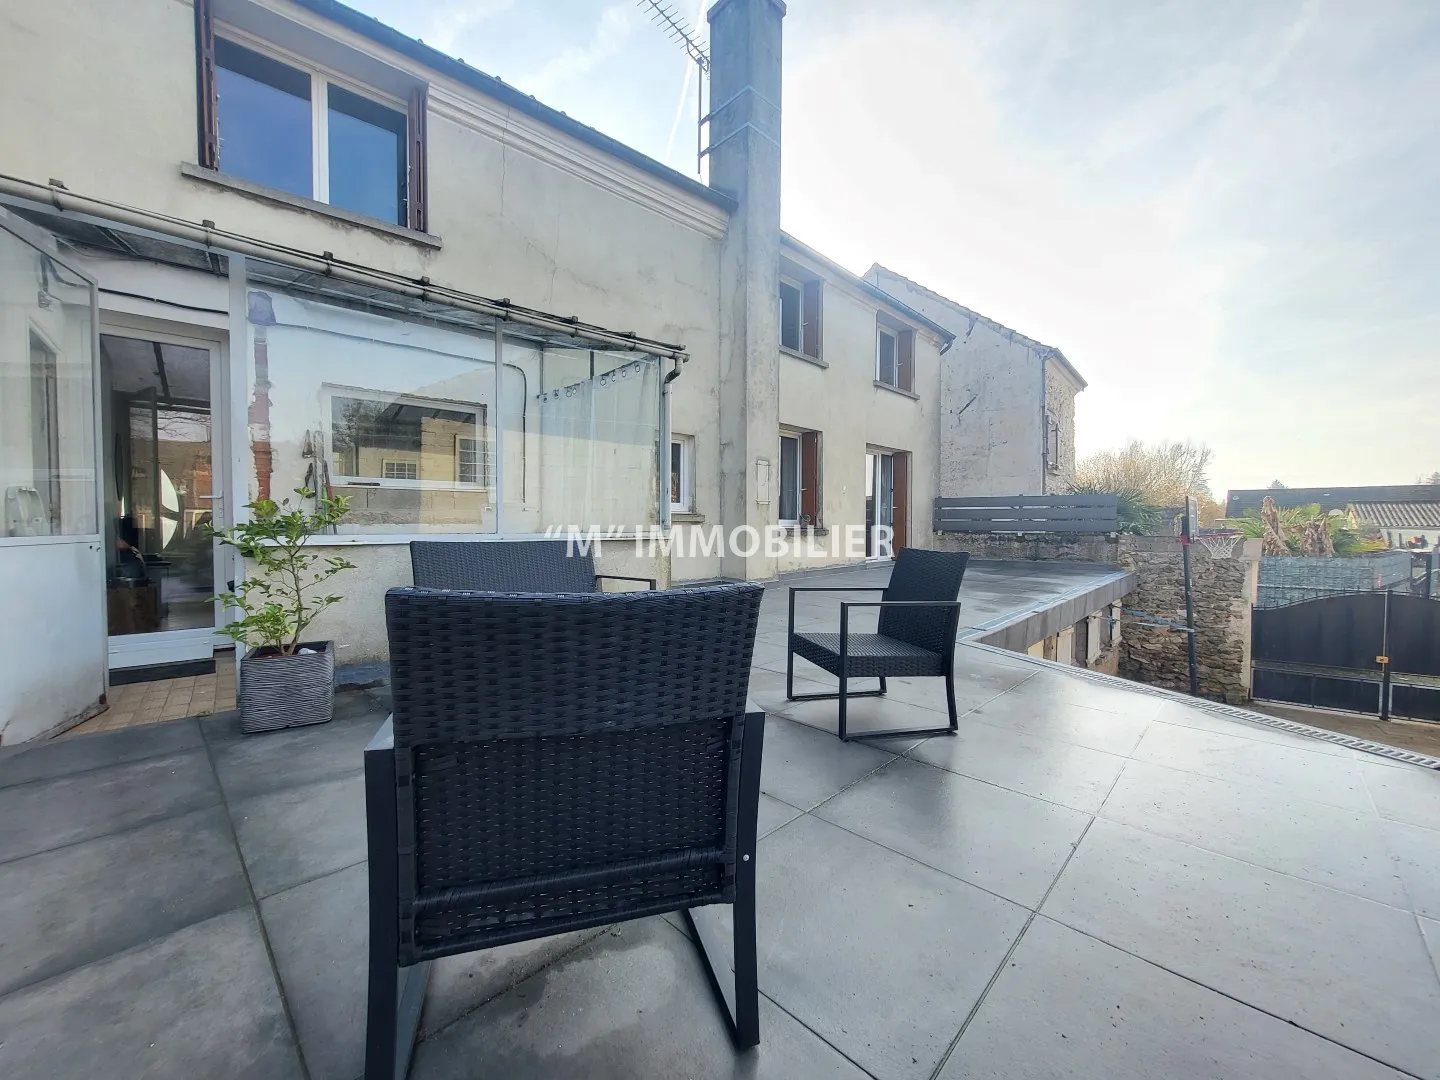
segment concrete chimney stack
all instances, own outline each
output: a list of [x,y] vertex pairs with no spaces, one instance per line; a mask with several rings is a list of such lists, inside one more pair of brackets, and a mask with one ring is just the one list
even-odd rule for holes
[[[719,0],[709,11],[710,51],[709,183],[737,202],[721,252],[720,377],[722,516],[726,532],[748,524],[761,534],[778,520],[779,413],[778,408],[782,22],[786,9],[781,0]],[[729,577],[763,579],[775,576],[775,562],[761,549],[750,557],[736,555],[728,544],[722,570]]]

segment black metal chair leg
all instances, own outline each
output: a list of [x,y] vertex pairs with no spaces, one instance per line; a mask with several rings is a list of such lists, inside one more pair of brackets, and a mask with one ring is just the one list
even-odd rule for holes
[[879,676],[879,695],[883,696],[887,693],[888,689],[886,677],[884,676]]
[[734,982],[724,977],[728,968],[724,956],[706,922],[697,921],[690,910],[684,910],[685,921],[705,967],[713,991],[723,1008],[737,1049],[747,1049],[759,1044],[758,968],[756,934],[756,861],[757,813],[765,715],[747,713],[747,726],[742,745],[737,854],[735,869],[735,896],[732,908]]
[[950,724],[950,729],[954,731],[958,730],[958,715],[953,673],[946,675],[946,684],[947,700]]
[[848,680],[846,674],[840,674],[839,679],[838,702],[838,734],[842,741],[847,741],[847,720]]

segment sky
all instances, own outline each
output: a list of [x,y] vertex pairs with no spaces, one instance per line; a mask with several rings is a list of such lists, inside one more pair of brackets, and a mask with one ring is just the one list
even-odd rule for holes
[[[789,0],[784,45],[782,222],[785,229],[859,274],[876,261],[1064,353],[1090,383],[1078,400],[1077,449],[1081,456],[1136,438],[1204,440],[1215,452],[1210,485],[1218,496],[1228,488],[1409,483],[1440,468],[1440,59],[1440,4],[1416,0]],[[695,174],[694,67],[633,0],[349,0],[354,5],[682,171]],[[704,38],[704,3],[670,0]]]

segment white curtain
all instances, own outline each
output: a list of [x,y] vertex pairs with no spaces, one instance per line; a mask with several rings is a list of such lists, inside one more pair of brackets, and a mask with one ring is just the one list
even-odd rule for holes
[[649,356],[595,376],[538,395],[540,402],[542,527],[645,527],[658,522],[657,463],[659,363]]

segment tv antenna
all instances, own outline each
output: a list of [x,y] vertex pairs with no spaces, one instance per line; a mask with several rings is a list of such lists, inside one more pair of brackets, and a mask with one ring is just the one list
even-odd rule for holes
[[[637,0],[639,6],[665,34],[682,47],[695,66],[697,109],[696,147],[697,155],[697,174],[701,174],[704,155],[702,132],[707,118],[704,111],[705,81],[710,72],[709,52],[695,31],[667,0]],[[688,91],[689,71],[682,92],[681,104],[677,109],[670,137],[672,144],[679,119],[684,97]]]

